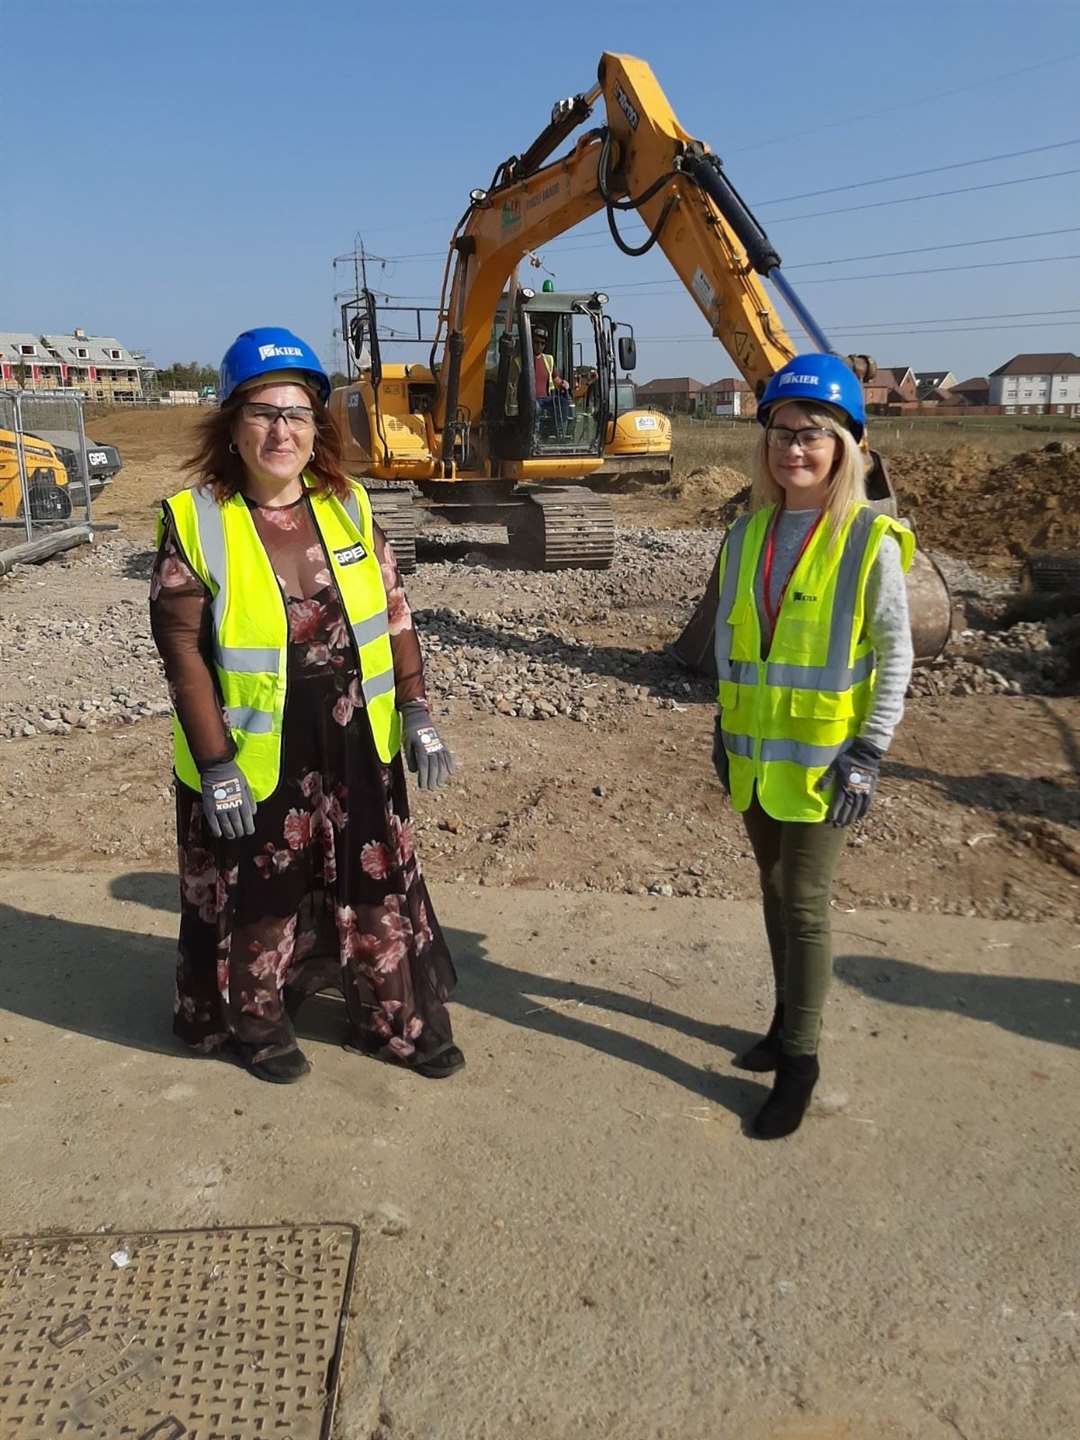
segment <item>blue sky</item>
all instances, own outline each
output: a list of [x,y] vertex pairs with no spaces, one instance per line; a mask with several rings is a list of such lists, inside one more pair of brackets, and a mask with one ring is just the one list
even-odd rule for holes
[[[602,50],[628,51],[650,62],[684,126],[718,152],[784,258],[785,271],[839,350],[868,350],[880,361],[977,375],[1023,350],[1080,350],[1080,261],[1042,258],[1080,255],[1080,173],[1007,186],[999,183],[1080,168],[1080,7],[1072,0],[941,0],[934,4],[668,3],[511,6],[468,0],[456,5],[226,0],[0,1],[4,62],[3,223],[0,227],[0,329],[113,333],[162,364],[181,358],[216,362],[236,332],[251,325],[281,323],[300,331],[334,365],[335,292],[346,280],[330,263],[361,235],[368,249],[391,260],[372,271],[377,285],[403,297],[435,298],[441,261],[392,258],[442,251],[471,186],[486,185],[498,161],[525,148],[547,121],[553,101],[591,86]],[[639,336],[639,379],[686,373],[707,381],[735,371],[657,251],[637,261],[617,254],[596,218],[542,253],[560,288],[602,288]],[[799,201],[785,197],[1043,146],[1062,147]],[[881,201],[992,183],[999,187],[885,207]],[[1073,231],[984,245],[971,242],[1053,230]],[[994,265],[899,277],[888,271]],[[930,246],[957,246],[908,255],[847,260]],[[813,212],[874,203],[877,207],[824,216]]]

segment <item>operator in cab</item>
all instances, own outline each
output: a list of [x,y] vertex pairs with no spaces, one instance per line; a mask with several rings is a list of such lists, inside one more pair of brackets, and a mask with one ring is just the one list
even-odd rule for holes
[[539,325],[534,328],[533,335],[535,352],[534,367],[538,422],[543,425],[546,420],[559,433],[564,427],[567,415],[569,384],[558,372],[554,356],[549,350],[550,337],[546,327]]
[[866,501],[863,389],[849,367],[836,356],[816,353],[799,355],[770,379],[757,410],[762,429],[754,465],[750,512],[732,525],[721,552],[716,630],[718,706],[712,760],[720,781],[742,819],[757,862],[775,987],[775,1012],[767,1033],[735,1063],[756,1072],[776,1071],[772,1092],[752,1123],[753,1134],[770,1140],[798,1130],[820,1073],[818,1051],[823,1009],[832,974],[830,902],[834,870],[849,828],[869,811],[879,781],[881,762],[899,722],[913,663],[905,577],[914,555],[915,536],[895,519],[876,513]]
[[278,1084],[297,1082],[310,1070],[292,1023],[304,999],[329,988],[345,999],[346,1047],[438,1079],[462,1068],[446,1004],[457,977],[415,854],[403,758],[426,788],[443,784],[454,768],[426,701],[421,652],[394,553],[373,518],[366,492],[343,469],[339,433],[326,407],[331,384],[314,350],[287,329],[265,327],[240,334],[221,361],[219,405],[201,424],[196,452],[187,465],[196,483],[164,501],[150,595],[151,624],[174,700],[174,761],[181,912],[174,1032],[197,1051],[229,1049],[254,1077]]

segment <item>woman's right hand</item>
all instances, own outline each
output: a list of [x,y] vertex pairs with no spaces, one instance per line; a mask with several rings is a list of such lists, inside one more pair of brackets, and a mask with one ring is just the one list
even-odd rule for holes
[[714,719],[714,732],[712,752],[712,761],[718,778],[726,793],[730,796],[729,769],[729,762],[727,752],[723,743],[721,718],[719,714]]

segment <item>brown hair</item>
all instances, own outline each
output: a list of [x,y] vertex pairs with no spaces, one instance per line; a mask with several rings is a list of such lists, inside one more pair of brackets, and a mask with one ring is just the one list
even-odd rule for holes
[[[232,448],[232,430],[240,407],[247,396],[236,392],[220,409],[213,410],[196,426],[197,448],[183,464],[183,468],[193,473],[199,486],[208,487],[219,505],[242,490],[245,474],[242,458]],[[340,433],[327,407],[317,396],[312,395],[312,407],[315,415],[314,456],[303,469],[316,481],[315,492],[330,493],[340,500],[346,498],[350,490],[350,481],[345,471]]]

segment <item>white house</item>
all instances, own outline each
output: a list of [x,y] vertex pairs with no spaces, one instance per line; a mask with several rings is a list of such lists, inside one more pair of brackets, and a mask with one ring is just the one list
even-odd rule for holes
[[990,374],[989,381],[989,404],[1002,406],[1006,414],[1052,414],[1074,416],[1080,415],[1080,357],[1067,352],[1058,354],[1040,353],[1019,354]]

